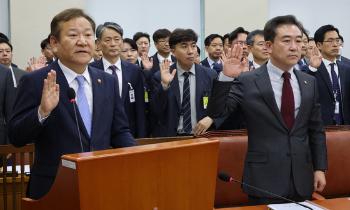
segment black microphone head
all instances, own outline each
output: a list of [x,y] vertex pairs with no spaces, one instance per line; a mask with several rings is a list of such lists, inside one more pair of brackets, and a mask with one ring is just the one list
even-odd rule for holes
[[74,89],[73,88],[69,88],[68,91],[68,96],[70,101],[73,102],[75,100],[76,94]]
[[230,182],[231,180],[231,175],[230,177],[227,173],[223,172],[219,172],[218,177],[219,179],[225,182]]

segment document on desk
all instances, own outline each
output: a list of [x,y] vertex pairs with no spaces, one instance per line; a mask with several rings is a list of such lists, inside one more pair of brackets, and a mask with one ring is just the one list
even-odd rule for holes
[[[294,203],[287,203],[283,204],[272,204],[268,205],[268,209],[271,210],[304,210],[308,209],[304,207],[296,204]],[[320,206],[312,202],[308,201],[304,202],[300,202],[300,204],[307,206],[313,209],[314,210],[327,210],[327,208]]]

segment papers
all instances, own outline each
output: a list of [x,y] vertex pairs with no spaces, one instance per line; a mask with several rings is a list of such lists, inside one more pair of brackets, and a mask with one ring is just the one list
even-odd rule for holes
[[[294,203],[288,203],[284,204],[272,204],[268,205],[268,208],[272,210],[304,210],[308,209],[308,208],[298,205]],[[300,204],[307,206],[313,209],[314,210],[325,210],[328,208],[324,208],[320,206],[309,201],[305,201],[307,202],[300,202]]]
[[[30,167],[29,165],[25,165],[24,168],[24,172],[22,173],[30,173]],[[20,174],[21,172],[21,166],[19,165],[17,165],[16,168],[17,173]],[[7,166],[7,172],[12,172],[12,166]],[[3,168],[0,168],[0,172],[4,171],[3,170]]]

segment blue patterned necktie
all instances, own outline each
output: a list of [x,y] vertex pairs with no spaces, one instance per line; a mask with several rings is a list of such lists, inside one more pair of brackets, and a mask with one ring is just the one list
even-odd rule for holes
[[342,117],[341,113],[342,107],[342,102],[340,88],[338,77],[334,69],[334,67],[335,63],[330,63],[331,69],[332,84],[332,88],[334,96],[335,101],[339,103],[339,109],[338,113],[334,113],[334,120],[337,125],[343,124],[342,123]]
[[222,66],[221,62],[220,64],[216,62],[214,62],[213,64],[213,68],[216,72],[220,73],[218,72],[222,71],[223,66]]
[[84,88],[85,80],[84,76],[80,76],[82,75],[78,76],[77,75],[76,79],[78,83],[77,100],[78,108],[83,121],[85,127],[90,137],[91,135],[91,113],[89,109],[88,101],[86,96]]
[[187,134],[190,134],[192,131],[191,114],[190,95],[190,90],[189,77],[190,73],[188,72],[184,72],[183,74],[184,78],[183,91],[182,110],[183,120],[183,132]]

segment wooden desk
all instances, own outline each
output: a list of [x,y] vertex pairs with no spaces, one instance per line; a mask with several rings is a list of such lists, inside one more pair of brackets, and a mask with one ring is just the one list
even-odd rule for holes
[[[350,198],[336,198],[334,199],[328,199],[324,200],[314,201],[313,202],[320,205],[325,208],[331,210],[349,210],[350,208]],[[258,206],[248,206],[240,207],[226,208],[214,209],[217,210],[267,210],[267,206],[265,205],[260,205]]]

